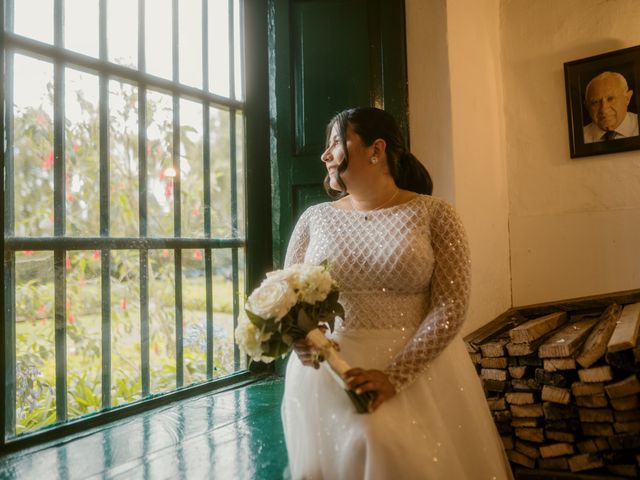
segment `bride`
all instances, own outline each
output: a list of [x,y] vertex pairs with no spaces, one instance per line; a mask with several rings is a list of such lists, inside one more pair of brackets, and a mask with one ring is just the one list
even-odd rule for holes
[[428,172],[406,148],[397,124],[390,114],[375,108],[357,108],[338,113],[327,126],[327,147],[321,158],[328,172],[324,187],[335,200],[308,208],[298,221],[288,247],[286,265],[304,262],[318,264],[328,258],[330,271],[339,286],[345,313],[329,336],[340,345],[342,355],[354,368],[347,372],[345,382],[356,393],[373,392],[368,414],[358,414],[327,368],[319,368],[317,353],[305,342],[299,342],[287,365],[282,415],[291,475],[294,480],[409,479],[506,479],[513,478],[475,370],[458,334],[467,310],[470,286],[470,266],[466,236],[457,214],[449,204],[431,196],[432,185]]

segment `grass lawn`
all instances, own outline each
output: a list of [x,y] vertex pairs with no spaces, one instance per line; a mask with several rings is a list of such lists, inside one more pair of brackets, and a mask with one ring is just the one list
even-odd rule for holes
[[[17,432],[31,430],[55,422],[55,326],[51,316],[37,316],[27,319],[22,311],[16,326],[16,350]],[[66,343],[67,365],[67,405],[70,418],[101,410],[102,372],[102,323],[100,311],[95,309],[100,293],[99,285],[86,282],[82,289],[68,289],[72,307],[68,310]],[[127,403],[141,398],[141,369],[140,308],[135,289],[120,285],[111,289],[111,406]],[[149,286],[149,364],[152,395],[176,389],[176,337],[175,304],[172,293],[173,285]],[[206,381],[206,287],[204,277],[183,278],[183,329],[184,385]],[[220,276],[213,280],[214,378],[233,372],[233,346],[232,283]]]

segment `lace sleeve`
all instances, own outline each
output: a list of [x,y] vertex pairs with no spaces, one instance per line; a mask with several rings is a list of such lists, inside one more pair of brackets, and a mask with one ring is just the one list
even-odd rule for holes
[[413,336],[395,357],[385,372],[398,392],[406,388],[449,343],[458,332],[465,318],[469,300],[470,288],[470,265],[468,244],[462,223],[454,209],[446,202],[434,202],[430,225],[431,233],[431,240],[435,261],[430,290],[430,311]]
[[301,216],[298,221],[290,238],[285,259],[285,268],[293,264],[305,262],[304,260],[310,237],[309,228],[310,209],[307,209]]

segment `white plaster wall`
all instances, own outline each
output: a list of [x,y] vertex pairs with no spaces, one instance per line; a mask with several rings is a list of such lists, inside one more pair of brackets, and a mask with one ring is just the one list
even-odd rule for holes
[[412,151],[427,167],[434,181],[434,195],[455,203],[455,194],[452,135],[451,122],[451,102],[447,32],[446,0],[405,0],[406,15],[410,142]]
[[506,155],[509,185],[511,262],[513,302],[516,306],[629,289],[640,287],[640,151],[571,159],[569,153],[563,67],[564,62],[640,44],[640,0],[502,0],[501,5],[501,36],[504,88]]
[[428,167],[434,178],[435,194],[452,202],[460,214],[467,230],[472,254],[472,294],[469,315],[463,330],[469,333],[511,307],[509,261],[507,173],[505,163],[502,82],[500,59],[499,0],[406,0],[407,40],[409,88],[409,117],[412,150]]

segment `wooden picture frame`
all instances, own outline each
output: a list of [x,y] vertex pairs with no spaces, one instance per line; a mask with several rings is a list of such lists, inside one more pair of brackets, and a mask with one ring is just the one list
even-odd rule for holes
[[[640,136],[638,130],[638,114],[640,110],[640,45],[565,63],[564,67],[568,120],[570,152],[571,158],[590,156],[640,149]],[[620,75],[625,78],[628,88],[625,94],[621,94],[623,86]],[[588,93],[587,86],[593,80]],[[591,94],[587,102],[587,93]],[[626,107],[626,112],[621,111]]]

